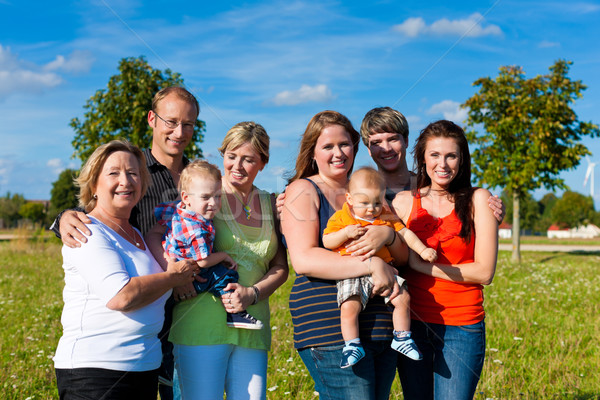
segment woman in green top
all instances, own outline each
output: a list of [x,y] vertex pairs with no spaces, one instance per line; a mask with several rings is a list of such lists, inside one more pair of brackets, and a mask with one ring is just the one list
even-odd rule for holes
[[[266,399],[267,360],[271,342],[270,315],[268,297],[287,280],[288,272],[286,253],[281,241],[274,199],[270,194],[254,187],[253,183],[256,176],[265,166],[269,158],[269,137],[262,126],[253,122],[241,122],[229,130],[219,150],[224,158],[223,191],[221,210],[214,219],[215,233],[214,250],[229,253],[238,266],[239,282],[228,284],[224,291],[231,291],[220,299],[206,292],[196,295],[191,285],[174,290],[175,299],[186,299],[175,306],[169,339],[174,345],[174,355],[183,399],[210,399],[223,398],[224,391],[228,399]],[[226,313],[238,312],[246,309],[249,314],[262,321],[264,325],[260,330],[228,328],[226,322]]]

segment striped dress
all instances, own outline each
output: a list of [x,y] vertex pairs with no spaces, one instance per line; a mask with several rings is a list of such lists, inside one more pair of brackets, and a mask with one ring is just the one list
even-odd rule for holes
[[[337,305],[337,296],[336,281],[312,278],[301,275],[297,275],[290,295],[289,304],[294,330],[294,347],[299,350],[310,347],[343,345],[340,322],[340,311]],[[366,307],[359,316],[360,336],[362,340],[392,340],[392,324],[391,311],[384,303],[381,297],[377,296],[370,300]],[[318,192],[320,202],[319,211],[320,232],[319,245],[323,247],[321,237],[329,219],[336,210],[331,205],[315,183],[309,180]]]

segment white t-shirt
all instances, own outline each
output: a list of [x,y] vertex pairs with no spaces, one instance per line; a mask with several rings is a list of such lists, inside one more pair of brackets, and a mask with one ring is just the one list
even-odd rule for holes
[[63,334],[59,342],[54,359],[55,368],[61,369],[82,368],[99,368],[123,371],[147,371],[156,369],[160,366],[162,355],[158,334],[164,323],[164,305],[172,291],[167,292],[154,302],[135,311],[125,312],[111,310],[105,306],[132,277],[164,272],[148,250],[143,250],[128,242],[114,231],[91,216],[92,223],[87,225],[92,233],[86,244],[74,249],[63,245],[62,251],[65,276],[65,285],[63,293],[64,306],[61,320],[63,327]]

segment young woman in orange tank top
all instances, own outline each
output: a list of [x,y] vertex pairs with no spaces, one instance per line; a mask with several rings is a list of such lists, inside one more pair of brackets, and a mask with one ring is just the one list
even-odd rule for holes
[[471,187],[471,171],[468,145],[463,129],[450,121],[442,120],[430,124],[421,133],[415,146],[414,153],[417,170],[417,188],[412,192],[406,191],[398,194],[393,203],[396,212],[427,246],[436,249],[439,258],[433,263],[428,263],[412,252],[409,257],[410,268],[405,275],[411,297],[412,325],[413,337],[424,357],[421,362],[400,357],[398,367],[405,399],[472,399],[482,370],[485,353],[485,332],[483,300],[483,285],[490,284],[495,273],[498,243],[496,218],[488,206],[489,190]]

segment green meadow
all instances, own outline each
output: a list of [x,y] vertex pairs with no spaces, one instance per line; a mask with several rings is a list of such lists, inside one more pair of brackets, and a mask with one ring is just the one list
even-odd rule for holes
[[[524,251],[522,265],[512,265],[509,252],[500,252],[497,271],[493,284],[485,288],[487,319],[487,351],[485,364],[476,399],[600,399],[600,291],[600,254],[537,253]],[[23,239],[0,242],[0,314],[2,318],[0,333],[0,399],[57,399],[52,359],[57,342],[61,334],[60,317],[62,306],[61,292],[63,287],[60,246],[57,240],[45,234],[33,240]],[[273,343],[269,366],[268,399],[316,399],[311,380],[293,348],[291,321],[287,308],[287,299],[293,279],[291,272],[290,280],[271,298]],[[390,399],[402,399],[401,389],[397,378]]]

